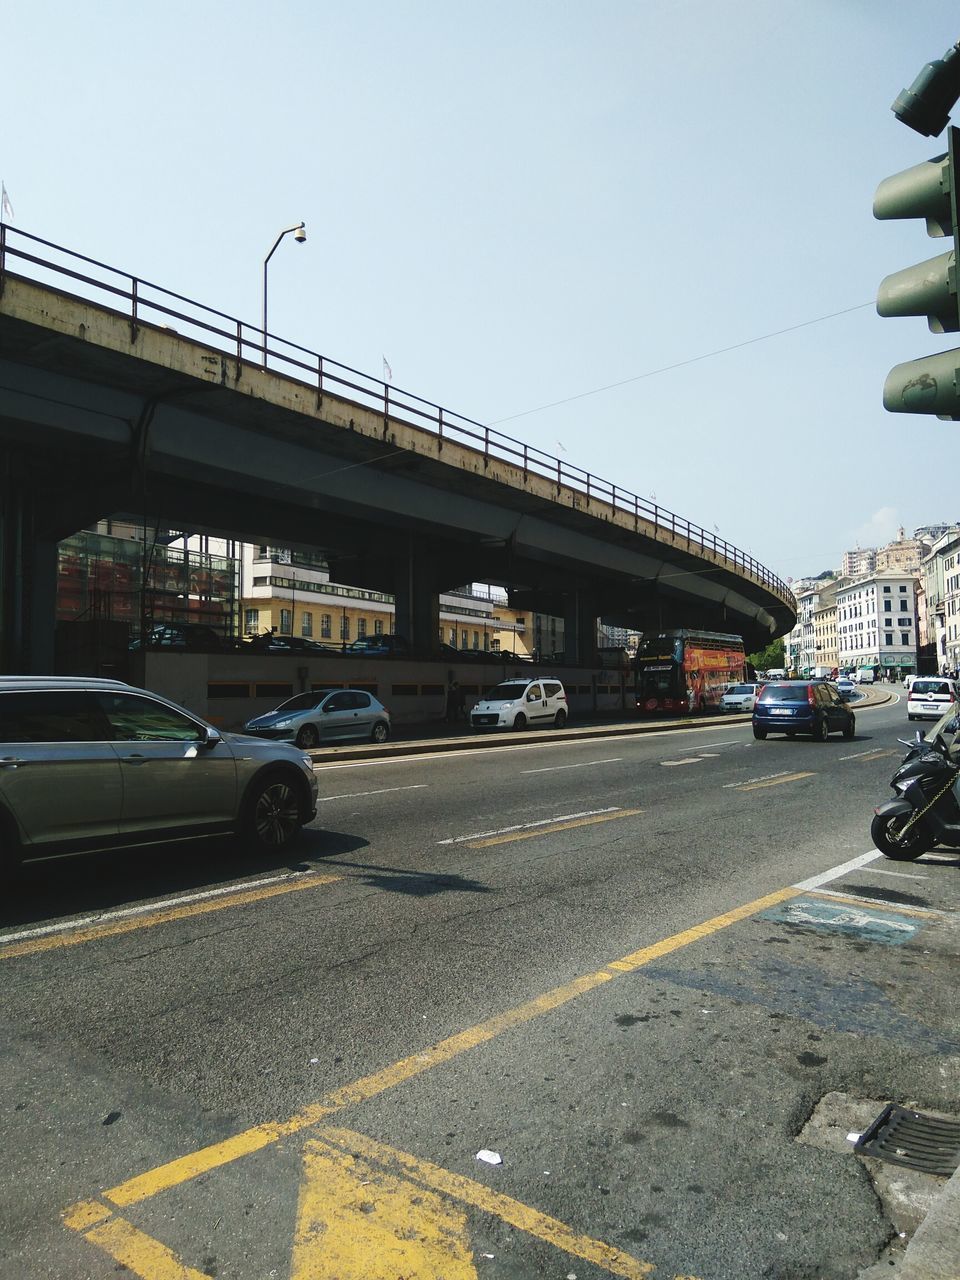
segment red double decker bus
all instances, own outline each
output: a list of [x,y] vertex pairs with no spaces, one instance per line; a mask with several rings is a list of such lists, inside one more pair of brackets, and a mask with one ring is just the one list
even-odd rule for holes
[[742,638],[736,635],[684,629],[678,629],[642,637],[635,660],[635,689],[637,710],[642,714],[699,712],[717,704],[728,685],[745,679],[746,661]]

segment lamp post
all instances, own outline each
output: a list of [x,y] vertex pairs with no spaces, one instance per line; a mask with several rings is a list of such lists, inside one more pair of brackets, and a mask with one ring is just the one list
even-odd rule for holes
[[296,241],[301,244],[306,241],[305,224],[302,220],[301,222],[285,229],[278,235],[271,249],[264,260],[263,268],[262,315],[263,359],[263,368],[267,368],[267,344],[268,286],[268,262],[284,237],[292,232]]

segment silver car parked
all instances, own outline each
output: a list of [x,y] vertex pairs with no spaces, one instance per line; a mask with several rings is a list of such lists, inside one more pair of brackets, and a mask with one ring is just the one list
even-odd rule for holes
[[365,690],[329,688],[295,695],[270,712],[253,718],[244,725],[244,732],[259,737],[294,743],[302,749],[314,748],[320,744],[354,739],[371,740],[377,743],[386,742],[390,734],[390,713],[376,698]]
[[118,681],[78,677],[0,677],[0,875],[23,861],[56,854],[237,833],[250,847],[263,852],[282,850],[316,814],[317,784],[310,758],[291,746],[223,733],[186,710],[157,695]]

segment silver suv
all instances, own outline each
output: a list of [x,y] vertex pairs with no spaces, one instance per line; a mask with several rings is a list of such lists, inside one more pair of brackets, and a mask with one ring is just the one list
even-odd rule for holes
[[18,677],[0,676],[0,875],[23,861],[60,853],[130,846],[235,832],[256,851],[280,852],[316,814],[317,784],[310,758],[292,746],[222,732],[160,696],[117,681],[82,677]]

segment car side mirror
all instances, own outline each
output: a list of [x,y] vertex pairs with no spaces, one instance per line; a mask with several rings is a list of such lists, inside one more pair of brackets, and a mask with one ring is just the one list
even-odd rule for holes
[[211,726],[205,726],[201,742],[204,747],[212,749],[218,745],[222,740],[222,736],[219,731]]

